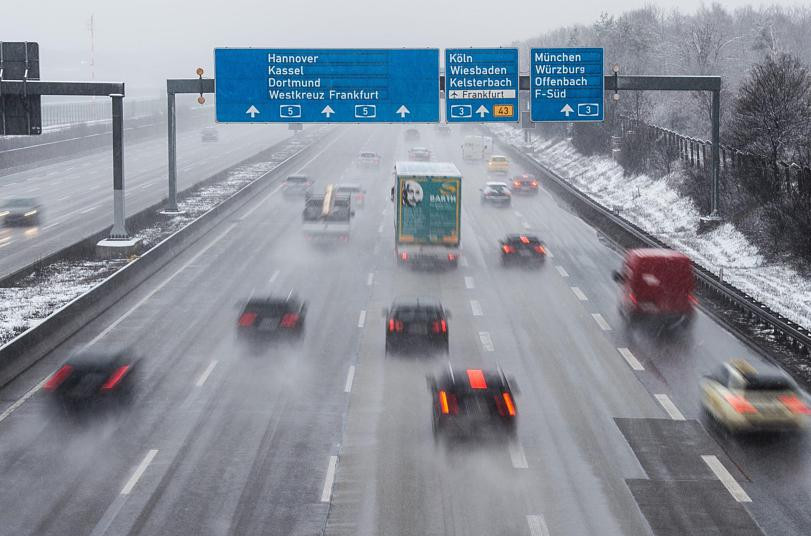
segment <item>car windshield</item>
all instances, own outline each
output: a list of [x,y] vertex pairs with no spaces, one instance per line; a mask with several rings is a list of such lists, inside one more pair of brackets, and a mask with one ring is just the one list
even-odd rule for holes
[[286,182],[296,184],[303,184],[308,182],[309,181],[308,177],[304,176],[289,176],[286,180]]
[[507,186],[503,185],[489,185],[488,188],[494,192],[499,193],[503,193],[507,191],[508,190]]
[[26,198],[18,198],[14,199],[10,199],[6,201],[4,206],[11,207],[31,207],[35,205],[36,201],[32,199]]

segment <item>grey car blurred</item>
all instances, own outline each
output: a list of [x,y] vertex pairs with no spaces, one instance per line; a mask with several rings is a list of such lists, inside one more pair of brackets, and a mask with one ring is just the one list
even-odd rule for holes
[[40,224],[42,209],[36,198],[14,198],[6,201],[0,208],[0,217],[2,217],[4,225],[9,226],[35,226]]

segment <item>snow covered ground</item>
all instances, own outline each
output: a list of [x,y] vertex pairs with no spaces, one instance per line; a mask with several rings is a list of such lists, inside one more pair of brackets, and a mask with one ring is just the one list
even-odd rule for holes
[[[697,263],[781,314],[806,328],[811,328],[811,282],[786,264],[768,262],[751,242],[731,224],[725,224],[706,234],[698,235],[699,213],[692,200],[680,195],[675,187],[685,179],[682,170],[677,170],[664,178],[656,179],[644,175],[624,177],[622,168],[611,159],[604,156],[583,157],[566,139],[544,139],[534,135],[533,142],[534,158],[567,179],[575,186],[609,209],[617,209],[623,217],[654,235],[674,248],[686,253]],[[523,131],[508,125],[496,125],[489,128],[501,141],[519,147],[525,147]]]

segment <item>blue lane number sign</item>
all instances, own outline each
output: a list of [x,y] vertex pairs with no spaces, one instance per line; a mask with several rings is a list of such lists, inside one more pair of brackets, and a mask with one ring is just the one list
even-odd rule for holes
[[603,62],[604,52],[602,48],[532,48],[531,53],[530,101],[532,122],[571,122],[604,121],[604,87]]

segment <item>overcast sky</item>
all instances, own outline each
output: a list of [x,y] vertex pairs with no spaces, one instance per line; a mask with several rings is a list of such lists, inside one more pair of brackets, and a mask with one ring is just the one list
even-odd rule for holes
[[[191,77],[199,65],[212,75],[213,48],[217,46],[352,47],[411,47],[496,46],[527,38],[562,25],[593,22],[602,11],[615,14],[652,3],[632,0],[382,0],[296,0],[285,2],[274,0],[202,0],[181,2],[174,0],[0,0],[2,11],[0,18],[0,41],[39,41],[43,79],[90,80],[90,52],[89,19],[94,13],[96,24],[96,80],[124,80],[133,91],[161,87],[167,77]],[[653,2],[664,7],[678,6],[684,12],[692,12],[701,5],[700,0],[675,0],[671,2]],[[724,0],[721,5],[733,9],[752,3],[744,0]],[[774,2],[796,6],[798,2]]]

